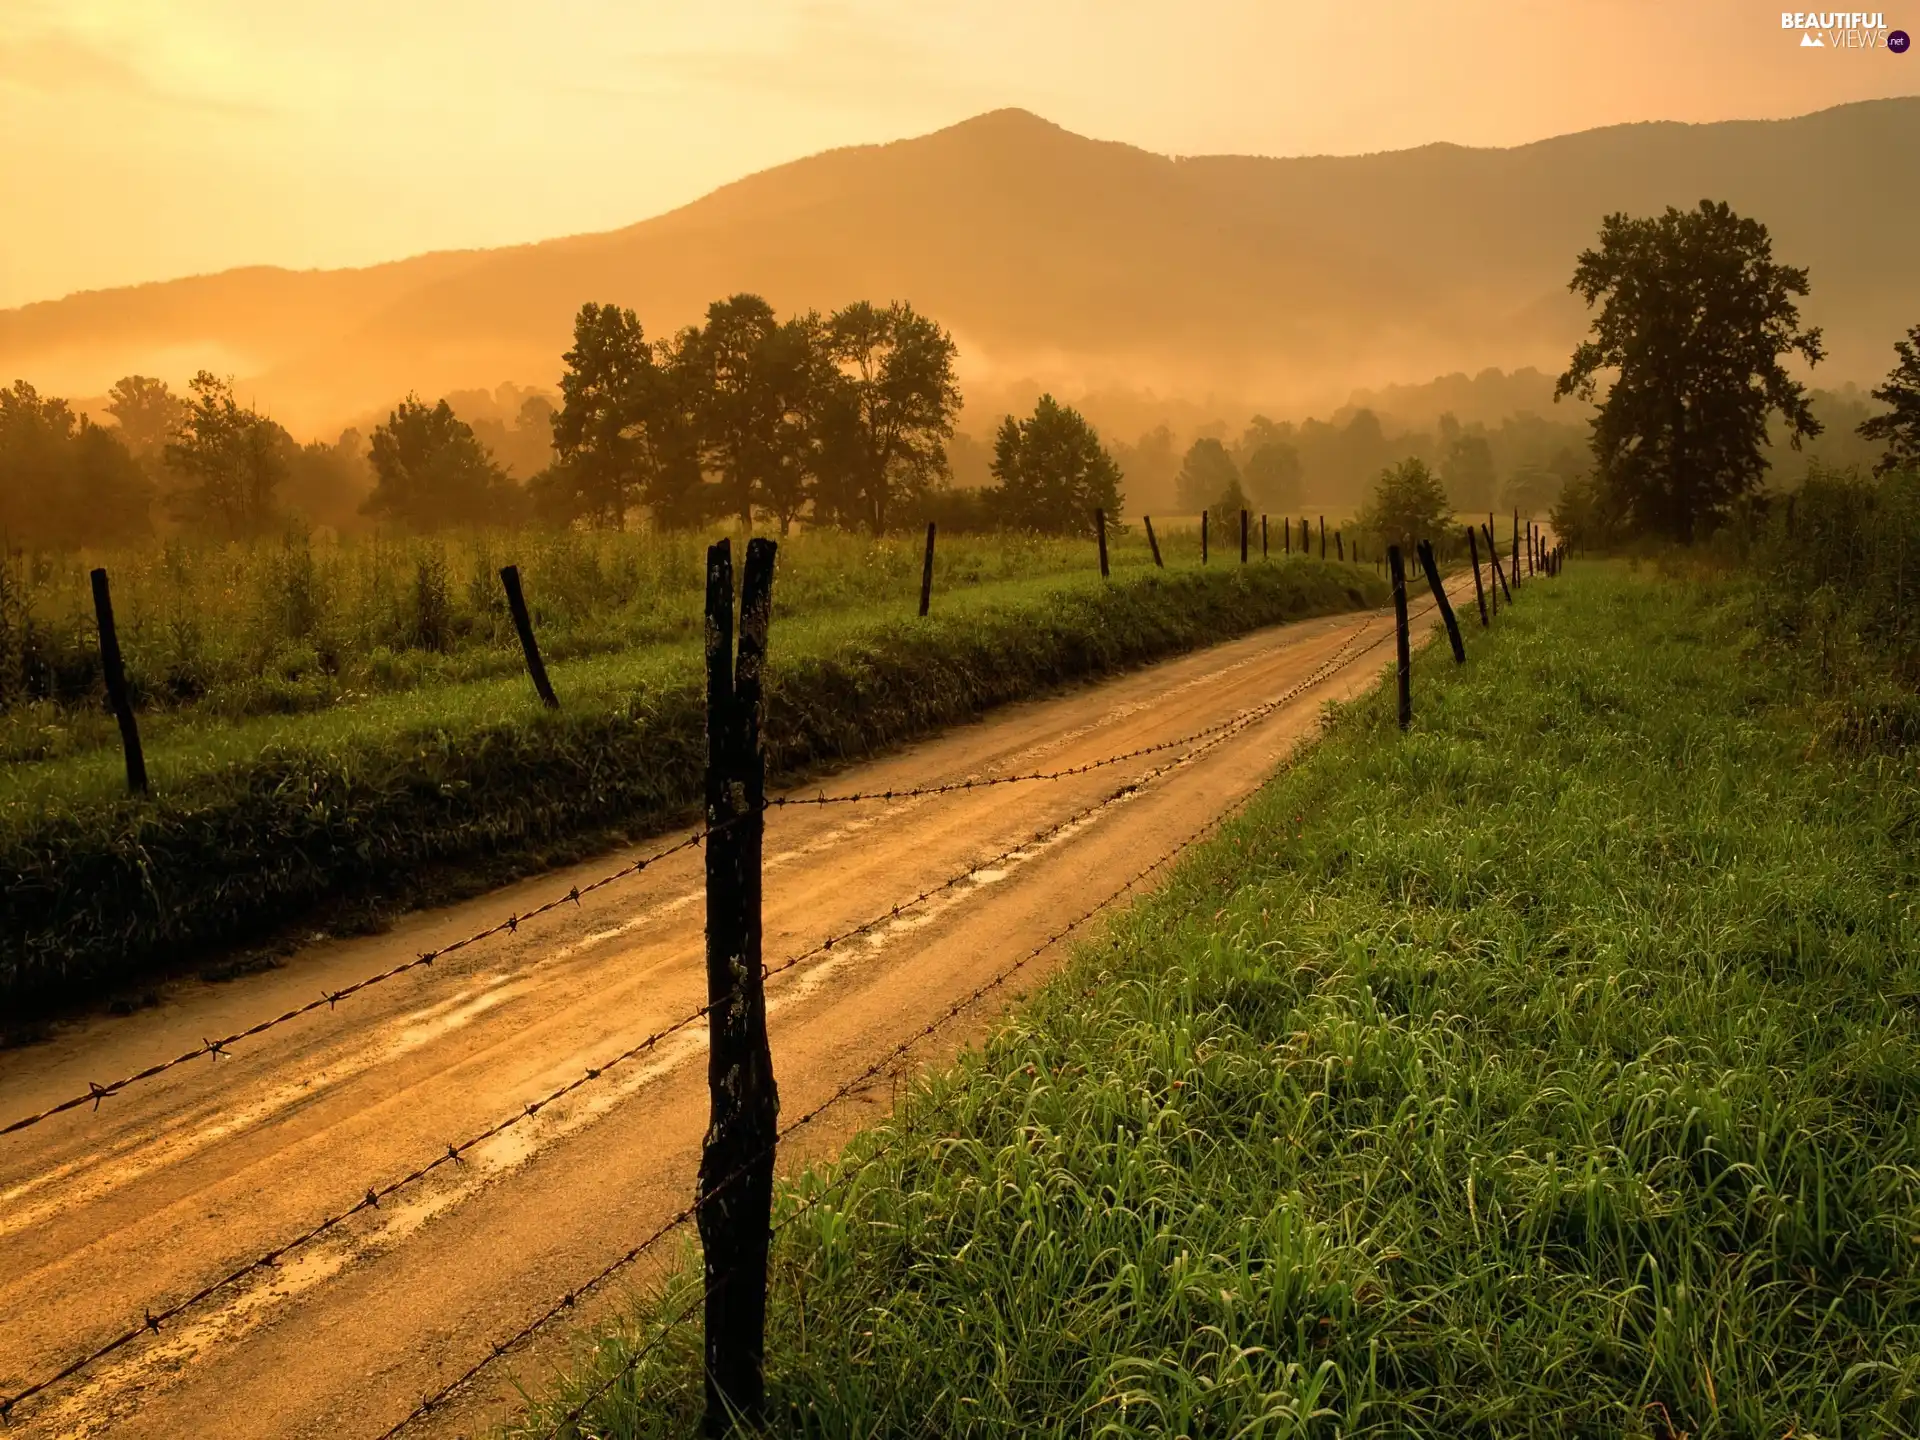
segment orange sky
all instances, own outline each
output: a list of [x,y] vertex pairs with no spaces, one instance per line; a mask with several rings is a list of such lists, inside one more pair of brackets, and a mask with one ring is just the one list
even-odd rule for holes
[[[0,305],[261,261],[299,267],[359,264],[436,248],[492,245],[627,224],[683,202],[744,173],[835,145],[913,135],[1001,105],[1022,105],[1079,132],[1165,152],[1352,153],[1442,140],[1500,146],[1624,120],[1783,117],[1854,99],[1920,93],[1920,53],[1802,51],[1774,8],[1729,0],[1418,0],[890,0],[324,0],[0,0]],[[1888,24],[1920,33],[1920,0],[1882,0]]]

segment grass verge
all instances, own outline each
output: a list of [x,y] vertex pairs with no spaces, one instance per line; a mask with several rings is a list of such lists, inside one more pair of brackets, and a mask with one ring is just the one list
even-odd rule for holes
[[[149,753],[155,796],[138,802],[118,793],[117,760],[110,752],[29,768],[0,782],[0,862],[6,918],[0,953],[0,1004],[22,1007],[72,1001],[139,978],[206,947],[245,940],[355,886],[386,884],[438,865],[518,852],[606,827],[660,825],[697,804],[704,752],[702,679],[697,649],[685,642],[554,667],[565,708],[544,712],[519,677],[427,688],[323,712],[185,732]],[[1010,582],[954,595],[930,621],[879,619],[843,611],[775,623],[765,733],[772,772],[780,778],[869,754],[1004,703],[1270,624],[1382,601],[1381,584],[1363,568],[1300,562],[1238,567]]]
[[[773,1431],[801,1435],[1648,1436],[1856,1437],[1920,1432],[1920,916],[1916,903],[1917,758],[1817,751],[1796,676],[1755,664],[1751,636],[1715,595],[1588,563],[1531,588],[1457,671],[1430,649],[1416,665],[1416,725],[1402,738],[1381,693],[1347,706],[1324,741],[997,1031],[981,1052],[917,1084],[892,1119],[856,1138],[840,1161],[780,1189],[768,1341]],[[640,1301],[511,1432],[535,1435],[647,1345],[641,1364],[589,1408],[579,1433],[610,1437],[694,1434],[700,1400],[697,1321],[661,1332],[691,1294],[682,1286]]]

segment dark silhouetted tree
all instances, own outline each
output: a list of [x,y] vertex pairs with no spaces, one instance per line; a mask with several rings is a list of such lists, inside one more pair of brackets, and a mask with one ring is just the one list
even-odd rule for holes
[[1093,534],[1093,508],[1104,509],[1109,525],[1118,523],[1121,513],[1120,470],[1089,423],[1075,409],[1058,404],[1049,393],[1041,396],[1032,415],[1023,421],[1007,415],[996,435],[991,472],[998,484],[988,497],[1002,524],[1012,528],[1057,534]]
[[276,490],[287,474],[291,438],[281,426],[236,401],[230,381],[201,370],[190,384],[192,398],[163,453],[166,467],[182,481],[168,498],[175,518],[188,525],[216,530],[230,537],[254,535],[268,528],[276,519]]
[[1414,546],[1420,539],[1438,539],[1452,528],[1452,510],[1444,488],[1425,462],[1411,457],[1381,471],[1359,520],[1362,528],[1386,544],[1399,545],[1411,561]]
[[65,400],[42,396],[26,381],[17,381],[10,389],[0,390],[0,542],[29,543],[62,548],[127,542],[150,534],[149,510],[154,488],[117,434],[76,415]]
[[820,470],[815,499],[819,519],[884,533],[898,501],[924,493],[946,470],[945,445],[962,401],[953,367],[958,348],[943,328],[899,301],[883,309],[859,301],[834,313],[825,324],[825,343],[836,373],[831,389],[817,407],[815,420]]
[[1177,500],[1183,512],[1196,514],[1212,505],[1230,484],[1238,485],[1240,478],[1238,469],[1225,446],[1219,439],[1209,437],[1196,440],[1189,446],[1176,479]]
[[1614,374],[1591,427],[1599,484],[1628,528],[1688,542],[1763,483],[1769,414],[1782,415],[1793,443],[1820,432],[1803,389],[1781,366],[1782,356],[1798,355],[1811,366],[1824,356],[1818,328],[1801,329],[1795,298],[1808,294],[1807,271],[1774,263],[1767,229],[1722,204],[1703,200],[1693,212],[1669,207],[1661,217],[1640,220],[1613,213],[1602,224],[1599,247],[1581,253],[1569,288],[1601,311],[1556,386],[1556,395],[1595,400],[1601,371]]
[[1301,502],[1302,465],[1298,451],[1290,442],[1283,440],[1267,440],[1251,451],[1242,469],[1246,487],[1253,500],[1268,510],[1291,513]]
[[1440,416],[1439,429],[1440,450],[1439,463],[1440,479],[1454,507],[1459,510],[1478,513],[1493,508],[1496,497],[1496,478],[1492,447],[1481,425],[1462,428],[1452,413]]
[[1890,407],[1887,413],[1871,417],[1857,427],[1862,438],[1885,442],[1885,452],[1874,466],[1875,475],[1909,467],[1920,469],[1920,324],[1908,331],[1905,339],[1894,342],[1898,361],[1883,385],[1871,392],[1873,397]]
[[445,398],[430,406],[409,394],[370,435],[368,457],[377,481],[362,508],[368,515],[393,521],[415,532],[510,522],[517,517],[518,491],[468,424],[458,418]]
[[141,375],[130,375],[120,379],[110,388],[107,410],[117,421],[121,439],[137,459],[157,458],[166,443],[186,417],[187,405],[164,381]]

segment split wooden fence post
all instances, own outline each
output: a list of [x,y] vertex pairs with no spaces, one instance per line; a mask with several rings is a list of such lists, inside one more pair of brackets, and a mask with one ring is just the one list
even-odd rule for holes
[[920,594],[918,615],[923,618],[929,616],[933,579],[936,533],[936,522],[929,520],[926,530],[922,580]]
[[1473,527],[1470,525],[1465,528],[1469,543],[1478,608],[1483,628],[1488,628],[1490,624],[1486,596],[1482,581],[1477,539]]
[[1395,611],[1398,709],[1398,727],[1404,731],[1409,728],[1411,719],[1410,670],[1410,647],[1404,562],[1400,548],[1394,544],[1387,550]]
[[700,1165],[697,1216],[704,1257],[705,1435],[730,1435],[737,1421],[757,1429],[763,1416],[766,1289],[778,1101],[766,1028],[761,925],[765,765],[760,743],[761,680],[768,640],[775,543],[756,537],[747,546],[741,596],[737,666],[735,662],[731,554],[727,539],[709,547],[706,577],[705,652],[708,687],[706,801],[706,960],[710,1033],[709,1082],[711,1116]]
[[506,565],[499,571],[514,626],[521,646],[526,667],[539,698],[550,709],[559,709],[559,703],[544,667],[523,593],[520,576],[516,565]]
[[1455,615],[1438,569],[1430,541],[1422,539],[1416,545],[1418,557],[1442,616],[1456,663],[1464,665],[1466,658],[1463,641]]
[[1153,560],[1156,568],[1165,568],[1150,517],[1143,515],[1143,521]]
[[1109,559],[1104,512],[1102,508],[1096,507],[1093,512],[1097,538],[1100,573],[1103,579],[1109,578]]
[[91,570],[90,579],[98,627],[98,642],[107,694],[118,724],[122,740],[128,791],[133,794],[145,795],[149,787],[142,746],[126,680],[112,607],[107,572],[103,567]]

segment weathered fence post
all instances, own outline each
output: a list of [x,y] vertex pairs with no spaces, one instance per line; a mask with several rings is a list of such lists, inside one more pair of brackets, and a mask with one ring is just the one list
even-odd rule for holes
[[522,650],[527,670],[540,699],[548,708],[558,709],[559,703],[544,667],[523,593],[517,565],[506,565],[499,572],[511,616]]
[[1334,536],[1336,551],[1336,558],[1344,563],[1346,554],[1341,532],[1336,529]]
[[1268,540],[1268,516],[1263,513],[1261,519],[1262,558],[1264,562],[1269,557]]
[[1398,725],[1403,731],[1410,727],[1411,718],[1410,671],[1410,647],[1404,562],[1398,545],[1389,545],[1388,556],[1395,612],[1398,704]]
[[1521,580],[1520,553],[1521,538],[1520,533],[1520,522],[1516,506],[1513,512],[1512,554],[1513,584],[1519,584]]
[[[1486,532],[1490,553],[1490,564],[1499,587],[1500,592],[1504,592],[1507,601],[1511,606],[1511,591],[1501,565],[1498,550],[1489,527]],[[1496,615],[1498,609],[1499,595],[1496,594],[1493,608]]]
[[1283,554],[1288,556],[1292,553],[1291,546],[1291,517],[1283,517]]
[[1155,533],[1152,526],[1150,516],[1142,516],[1153,559],[1156,568],[1164,568],[1162,557]]
[[134,794],[147,794],[149,787],[143,751],[124,671],[111,602],[107,571],[103,568],[94,568],[90,577],[98,627],[98,642],[107,694],[116,718],[122,739],[128,790]]
[[1320,515],[1319,520],[1319,559],[1325,560],[1327,553],[1327,532],[1324,515]]
[[1466,659],[1463,641],[1454,612],[1440,576],[1430,542],[1424,539],[1417,542],[1416,551],[1444,622],[1456,663],[1464,664]]
[[930,520],[927,525],[918,615],[923,618],[929,616],[933,580],[936,534],[936,522]]
[[1249,553],[1249,537],[1250,523],[1249,512],[1243,508],[1240,512],[1240,563],[1244,565],[1248,563]]
[[1099,567],[1102,578],[1109,578],[1109,558],[1104,513],[1103,509],[1096,507],[1093,512],[1098,544]]
[[1483,628],[1488,628],[1490,624],[1486,596],[1482,583],[1477,538],[1470,524],[1465,528],[1470,550],[1478,607]]
[[732,571],[729,542],[723,539],[708,549],[705,636],[708,700],[706,947],[710,1041],[709,1078],[711,1117],[700,1164],[698,1225],[704,1253],[705,1435],[730,1435],[736,1419],[757,1427],[764,1408],[764,1338],[767,1268],[778,1102],[767,1035],[761,948],[761,880],[765,769],[759,734],[761,678],[768,638],[775,543],[758,537],[748,543],[742,585],[737,667],[734,658]]
[[1203,565],[1209,562],[1209,512],[1203,508],[1201,516],[1201,529],[1202,561]]

